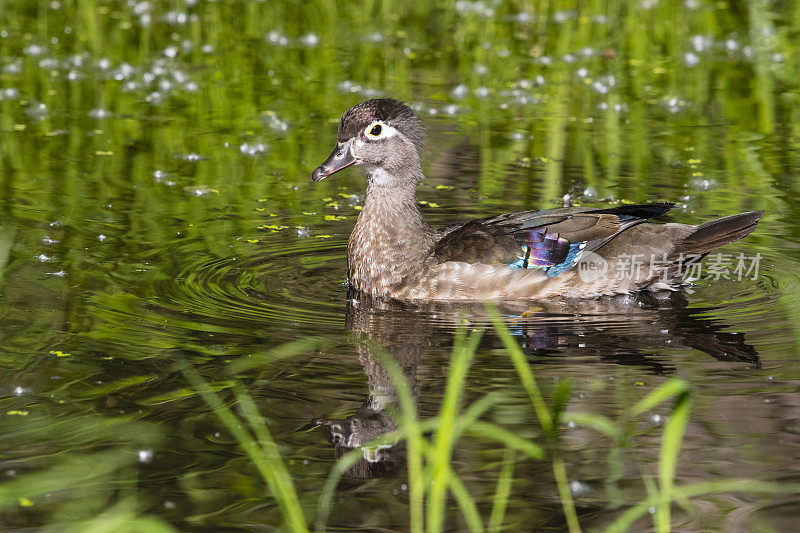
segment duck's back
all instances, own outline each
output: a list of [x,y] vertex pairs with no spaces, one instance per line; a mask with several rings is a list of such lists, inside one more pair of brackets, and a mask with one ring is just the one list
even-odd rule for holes
[[[393,296],[402,298],[453,299],[533,299],[557,296],[588,297],[625,293],[642,289],[661,290],[674,288],[685,262],[698,260],[704,255],[721,246],[741,239],[752,231],[763,212],[743,213],[711,221],[698,226],[671,223],[661,224],[646,222],[649,218],[666,213],[674,204],[633,205],[602,209],[580,207],[513,213],[471,221],[442,229],[431,252],[431,264]],[[576,267],[579,263],[593,270],[582,271]]]

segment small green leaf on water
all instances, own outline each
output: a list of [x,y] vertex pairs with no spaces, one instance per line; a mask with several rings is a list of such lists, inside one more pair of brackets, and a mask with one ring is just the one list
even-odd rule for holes
[[19,505],[23,507],[31,507],[35,504],[29,499],[24,497],[20,497],[18,500]]

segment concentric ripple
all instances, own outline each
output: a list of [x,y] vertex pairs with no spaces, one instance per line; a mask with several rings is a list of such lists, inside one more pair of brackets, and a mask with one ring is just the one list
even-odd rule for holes
[[226,257],[189,256],[177,278],[161,284],[153,303],[165,311],[190,315],[192,320],[220,325],[233,325],[237,328],[267,327],[271,329],[292,328],[316,328],[340,330],[344,323],[343,307],[346,290],[342,277],[345,271],[345,241],[333,239],[305,239],[286,242],[260,242],[246,249],[248,253]]

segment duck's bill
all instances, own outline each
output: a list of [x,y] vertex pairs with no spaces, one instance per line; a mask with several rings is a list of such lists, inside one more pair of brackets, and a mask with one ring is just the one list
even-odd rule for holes
[[349,166],[353,165],[356,161],[351,152],[351,148],[353,140],[352,139],[346,142],[338,144],[328,158],[319,166],[313,171],[312,176],[313,181],[318,182],[339,171]]

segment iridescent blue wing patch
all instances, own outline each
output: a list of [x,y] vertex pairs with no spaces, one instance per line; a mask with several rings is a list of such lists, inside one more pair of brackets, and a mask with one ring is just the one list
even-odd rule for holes
[[561,238],[556,234],[547,233],[545,228],[535,228],[516,234],[517,240],[526,243],[521,245],[520,254],[514,262],[510,264],[510,268],[539,269],[543,270],[548,277],[553,277],[573,267],[577,262],[586,243],[570,243],[567,239]]

